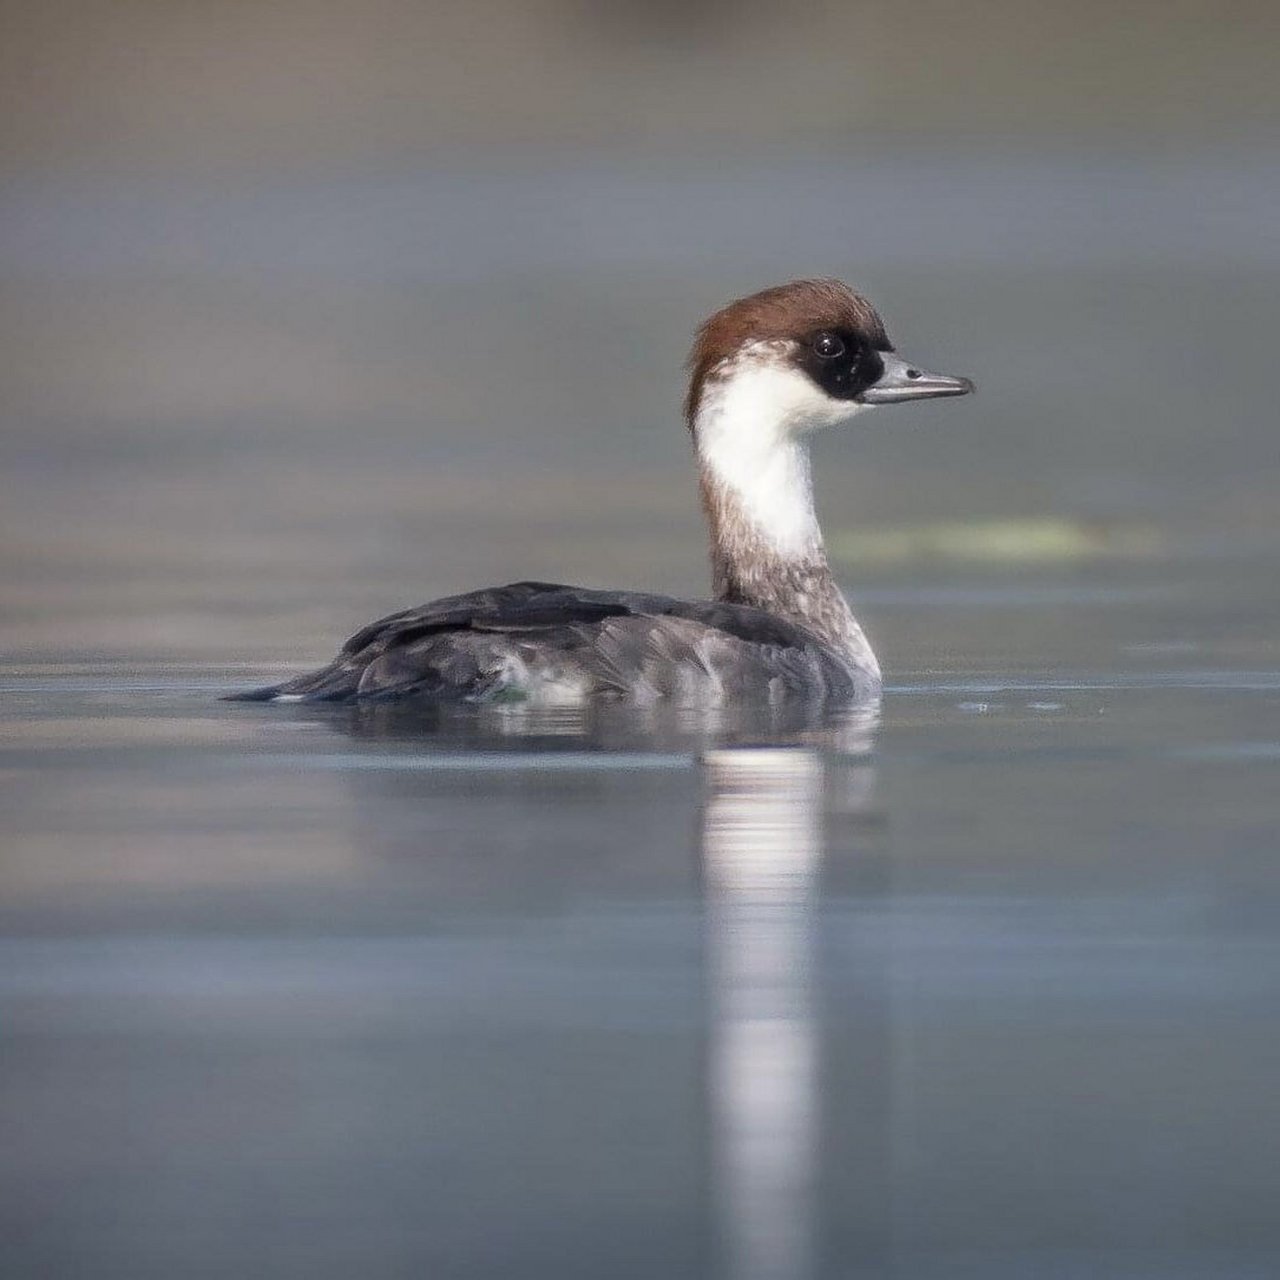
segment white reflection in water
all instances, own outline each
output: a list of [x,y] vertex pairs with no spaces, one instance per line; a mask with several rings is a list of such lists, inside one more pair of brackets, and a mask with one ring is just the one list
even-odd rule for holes
[[704,840],[712,1017],[709,1075],[715,1189],[729,1274],[737,1279],[812,1275],[814,1247],[813,1195],[816,1172],[817,1028],[812,977],[812,911],[822,845],[823,759],[810,749],[744,749],[714,751],[706,756],[711,791],[705,814]]

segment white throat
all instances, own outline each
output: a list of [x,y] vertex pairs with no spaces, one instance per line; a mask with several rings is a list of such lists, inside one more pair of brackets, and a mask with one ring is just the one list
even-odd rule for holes
[[699,459],[710,480],[734,498],[742,517],[750,523],[759,537],[785,558],[810,558],[821,551],[822,541],[814,506],[807,436],[813,430],[846,420],[863,407],[827,397],[805,374],[784,362],[776,349],[763,344],[745,349],[728,368],[705,384],[693,423]]

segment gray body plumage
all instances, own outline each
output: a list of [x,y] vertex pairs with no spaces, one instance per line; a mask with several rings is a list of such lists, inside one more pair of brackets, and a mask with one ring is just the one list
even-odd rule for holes
[[639,592],[593,590],[554,584],[524,582],[445,598],[381,619],[352,636],[329,666],[285,683],[236,695],[245,700],[332,701],[420,697],[443,701],[485,701],[515,698],[551,703],[597,698],[635,702],[666,700],[711,704],[752,698],[850,700],[871,696],[878,688],[878,673],[860,667],[809,630],[759,608],[722,601],[690,601]]

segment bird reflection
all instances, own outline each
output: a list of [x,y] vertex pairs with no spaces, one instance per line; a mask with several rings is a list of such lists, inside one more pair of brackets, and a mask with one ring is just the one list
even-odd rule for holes
[[364,704],[312,705],[293,712],[298,720],[321,722],[353,739],[386,742],[401,741],[438,749],[494,750],[573,746],[590,750],[701,751],[718,747],[760,745],[811,746],[856,754],[869,750],[870,735],[879,716],[879,701],[844,708],[796,698],[773,703],[765,701],[716,706],[597,704],[549,708],[530,703],[417,705],[407,701]]
[[[412,869],[396,880],[395,911],[425,910],[463,901],[471,886],[489,910],[499,900],[520,909],[554,891],[596,885],[613,894],[645,874],[669,891],[690,869],[680,804],[654,806],[654,799],[689,796],[668,784],[645,784],[634,759],[610,764],[610,753],[665,754],[664,769],[703,769],[700,831],[709,1025],[705,1091],[711,1130],[712,1192],[727,1275],[735,1280],[798,1280],[818,1274],[819,1113],[821,1044],[815,957],[819,880],[828,831],[846,848],[849,832],[835,833],[841,821],[864,822],[870,811],[879,704],[841,710],[794,703],[713,709],[602,707],[564,710],[524,706],[433,709],[394,705],[305,710],[311,723],[324,723],[372,751],[376,769],[344,769],[348,785],[359,794],[357,843],[379,855],[382,865]],[[473,765],[519,754],[535,773],[395,768],[399,759],[423,762],[447,753]],[[573,769],[591,782],[548,784],[555,754],[575,753]],[[589,772],[589,754],[606,767]]]
[[815,1274],[819,1080],[818,1020],[814,978],[815,915],[828,787],[837,790],[837,807],[846,813],[867,808],[874,771],[867,757],[876,722],[874,709],[846,721],[820,745],[838,745],[843,759],[811,746],[716,749],[704,755],[709,787],[704,819],[703,852],[706,885],[711,1019],[709,1082],[715,1189],[727,1274],[739,1280],[805,1277]]

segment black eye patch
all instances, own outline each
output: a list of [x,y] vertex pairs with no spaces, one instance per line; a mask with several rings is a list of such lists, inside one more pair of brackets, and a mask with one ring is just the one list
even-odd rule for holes
[[879,352],[864,339],[848,331],[822,330],[801,341],[795,359],[800,368],[828,395],[837,399],[853,399],[879,379],[883,372],[883,362]]

